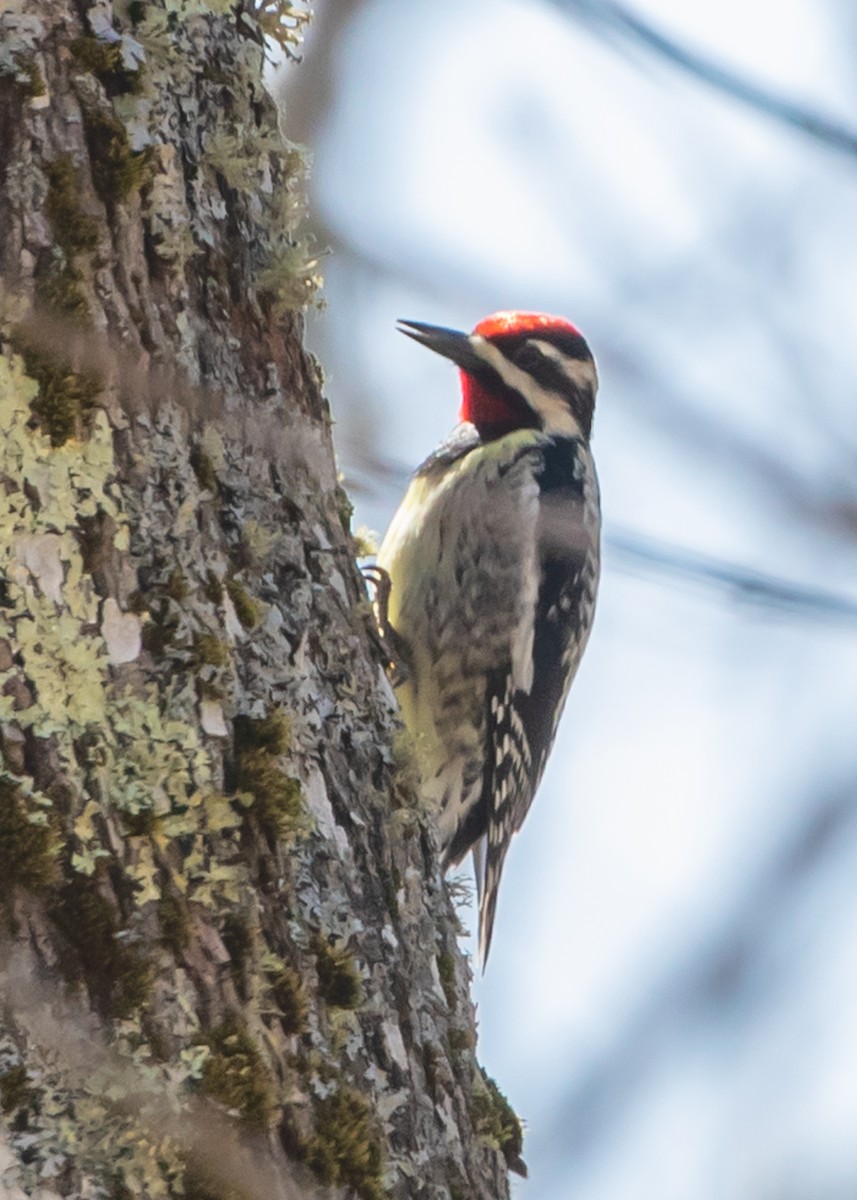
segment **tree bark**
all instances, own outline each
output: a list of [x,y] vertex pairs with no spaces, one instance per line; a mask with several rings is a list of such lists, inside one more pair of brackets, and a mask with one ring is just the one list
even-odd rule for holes
[[358,1197],[503,1197],[520,1148],[517,1120],[476,1064],[469,970],[456,945],[457,919],[436,861],[430,817],[420,808],[360,578],[317,368],[302,348],[300,308],[311,295],[315,268],[298,232],[302,155],[279,136],[276,111],[262,85],[264,27],[284,39],[297,18],[287,0],[258,11],[213,0],[110,3],[25,0],[0,16],[0,457],[0,922],[0,1191],[11,1196],[294,1196],[322,1186]]

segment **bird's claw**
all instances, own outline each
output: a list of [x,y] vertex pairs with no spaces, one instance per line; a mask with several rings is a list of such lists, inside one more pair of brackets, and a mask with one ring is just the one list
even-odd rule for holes
[[375,588],[373,601],[376,618],[376,630],[381,649],[387,661],[387,667],[393,687],[398,687],[409,678],[410,670],[407,664],[406,644],[389,621],[389,600],[392,584],[388,570],[375,564],[362,568],[363,577]]

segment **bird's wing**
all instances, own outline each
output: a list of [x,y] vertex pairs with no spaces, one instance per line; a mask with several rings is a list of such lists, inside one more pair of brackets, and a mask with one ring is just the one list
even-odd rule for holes
[[532,682],[528,691],[515,687],[510,669],[498,671],[489,678],[486,697],[487,745],[483,799],[486,828],[480,895],[480,955],[483,965],[488,955],[502,866],[513,834],[521,827],[543,773],[565,700],[585,646],[593,615],[598,573],[598,540],[597,513],[587,513],[587,476],[577,468],[575,443],[559,446],[552,461],[547,452],[542,478],[542,507],[539,536],[540,578],[532,641]]

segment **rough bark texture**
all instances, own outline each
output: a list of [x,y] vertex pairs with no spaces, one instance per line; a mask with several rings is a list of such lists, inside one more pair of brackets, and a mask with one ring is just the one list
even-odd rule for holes
[[0,475],[0,901],[3,1007],[0,1016],[0,1189],[4,1195],[169,1196],[292,1195],[320,1185],[362,1197],[504,1197],[518,1132],[512,1116],[477,1066],[468,970],[456,947],[456,921],[397,738],[395,705],[373,637],[333,458],[328,414],[296,312],[313,270],[294,234],[302,156],[279,137],[275,110],[262,87],[261,15],[212,1],[83,5],[66,0],[24,0],[0,17]]

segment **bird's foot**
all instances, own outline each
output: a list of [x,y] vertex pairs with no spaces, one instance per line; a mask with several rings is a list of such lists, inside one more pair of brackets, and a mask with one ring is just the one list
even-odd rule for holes
[[389,621],[389,601],[392,585],[389,573],[383,568],[377,565],[370,565],[362,568],[363,577],[373,586],[374,592],[373,600],[377,626],[376,631],[379,643],[387,662],[387,667],[393,687],[398,687],[408,679],[410,675],[405,642]]

